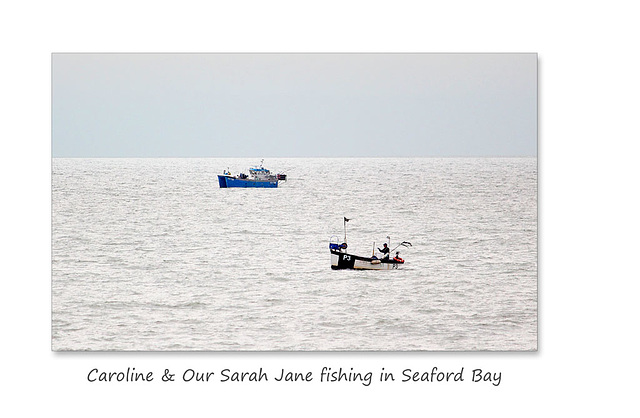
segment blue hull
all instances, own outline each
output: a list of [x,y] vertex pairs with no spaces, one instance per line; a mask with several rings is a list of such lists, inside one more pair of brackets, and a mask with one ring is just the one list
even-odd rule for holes
[[218,175],[218,177],[220,188],[278,188],[278,180],[270,181],[262,181],[246,179],[238,179],[230,176]]

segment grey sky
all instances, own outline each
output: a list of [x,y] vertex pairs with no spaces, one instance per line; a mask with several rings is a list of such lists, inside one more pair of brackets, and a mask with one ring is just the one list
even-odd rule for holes
[[253,157],[482,156],[537,156],[537,54],[53,54],[53,143],[53,157]]

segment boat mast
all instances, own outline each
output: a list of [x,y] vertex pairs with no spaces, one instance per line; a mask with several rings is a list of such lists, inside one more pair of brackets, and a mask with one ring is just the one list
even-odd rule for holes
[[347,243],[347,239],[346,224],[350,219],[343,217],[344,219],[344,243]]

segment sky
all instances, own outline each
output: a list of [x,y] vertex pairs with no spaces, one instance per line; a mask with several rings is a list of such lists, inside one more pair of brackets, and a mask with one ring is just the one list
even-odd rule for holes
[[230,54],[83,54],[53,53],[52,59],[52,157],[382,157],[537,156],[537,54]]

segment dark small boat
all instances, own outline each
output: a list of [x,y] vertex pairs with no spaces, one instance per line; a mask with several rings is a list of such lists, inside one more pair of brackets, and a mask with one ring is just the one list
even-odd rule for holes
[[[395,257],[390,258],[391,253],[400,246],[409,247],[411,243],[404,241],[397,246],[392,250],[386,250],[386,254],[377,257],[375,254],[375,242],[374,245],[374,254],[370,257],[361,256],[353,254],[347,253],[346,232],[346,223],[350,220],[344,217],[345,237],[344,242],[338,244],[337,237],[332,238],[329,245],[331,256],[331,268],[335,270],[349,269],[372,270],[386,270],[397,269],[405,263],[403,259],[399,257],[399,252],[396,252]],[[389,249],[390,245],[385,243],[385,247]]]

